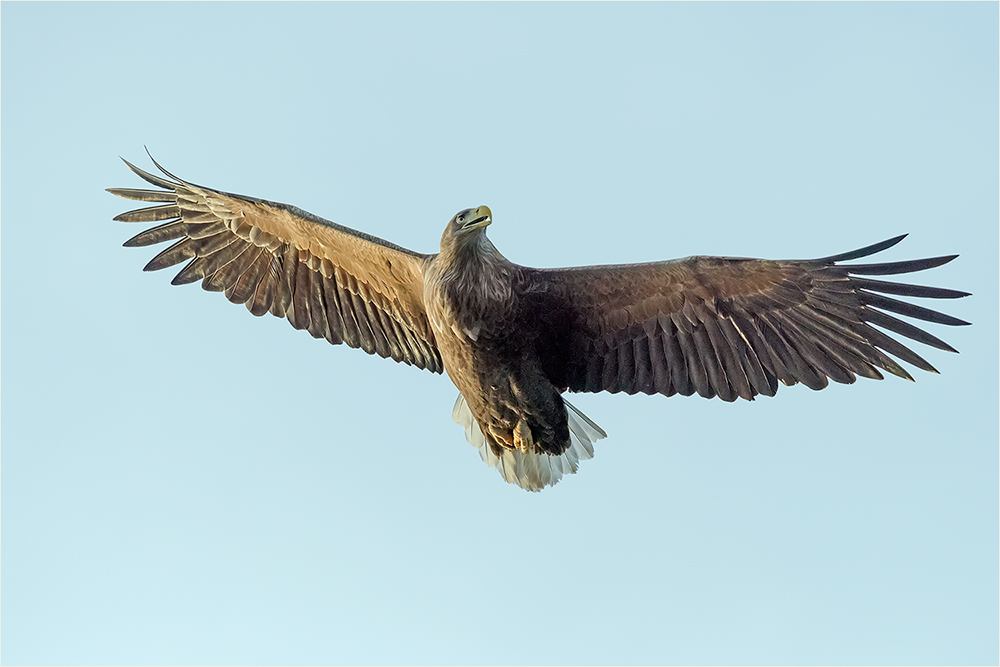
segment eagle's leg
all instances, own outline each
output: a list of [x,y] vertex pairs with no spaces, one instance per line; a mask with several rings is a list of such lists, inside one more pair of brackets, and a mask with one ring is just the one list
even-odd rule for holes
[[524,418],[518,421],[513,433],[514,446],[522,452],[527,452],[534,449],[534,445],[533,438],[528,423]]

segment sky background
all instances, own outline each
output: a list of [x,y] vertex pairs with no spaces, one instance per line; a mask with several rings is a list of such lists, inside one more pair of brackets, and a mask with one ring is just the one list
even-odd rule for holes
[[[5,664],[538,663],[996,664],[998,660],[998,4],[35,4],[6,2],[2,10],[2,658]],[[143,186],[118,160],[119,155],[149,169],[143,146],[171,171],[198,184],[285,202],[422,252],[435,252],[445,223],[461,208],[488,203],[495,215],[489,235],[510,260],[535,267],[637,262],[703,254],[805,259],[843,252],[909,231],[910,238],[879,257],[890,261],[956,253],[962,258],[912,281],[974,292],[970,299],[929,303],[975,324],[961,329],[927,326],[962,352],[918,349],[941,373],[811,391],[798,385],[752,403],[660,396],[578,395],[572,400],[610,434],[578,474],[539,494],[524,493],[482,463],[450,416],[456,390],[446,378],[315,340],[274,317],[255,319],[217,294],[168,285],[173,272],[142,273],[154,250],[120,247],[143,227],[110,221],[131,205],[103,188]]]

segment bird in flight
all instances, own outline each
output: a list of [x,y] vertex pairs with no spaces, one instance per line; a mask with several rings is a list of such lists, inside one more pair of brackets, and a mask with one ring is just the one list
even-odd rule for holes
[[616,392],[713,397],[728,401],[775,395],[779,383],[823,389],[829,382],[853,383],[857,376],[882,380],[881,370],[911,380],[910,374],[889,355],[925,371],[938,372],[927,361],[884,330],[945,351],[956,351],[937,337],[888,313],[946,325],[967,325],[965,321],[885,295],[947,299],[969,296],[966,292],[871,278],[931,269],[954,260],[955,255],[899,262],[842,264],[894,247],[905,235],[849,252],[811,260],[772,260],[702,256],[639,264],[540,269],[510,263],[485,236],[493,214],[486,205],[460,211],[446,224],[437,254],[420,254],[287,205],[196,185],[173,176],[153,160],[162,177],[124,163],[155,189],[110,188],[113,195],[154,204],[115,216],[116,222],[159,223],[124,242],[128,248],[176,241],[145,265],[147,272],[185,263],[171,284],[198,282],[259,316],[269,312],[334,345],[341,343],[435,373],[446,372],[460,392],[452,414],[487,464],[497,468],[505,480],[533,492],[554,484],[594,455],[594,443],[607,433],[564,398],[564,392]]

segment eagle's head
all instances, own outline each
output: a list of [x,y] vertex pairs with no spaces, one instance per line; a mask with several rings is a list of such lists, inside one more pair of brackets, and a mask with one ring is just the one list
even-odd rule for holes
[[457,213],[449,222],[442,237],[441,244],[442,252],[449,248],[456,250],[478,246],[485,238],[485,228],[492,223],[492,212],[486,205],[473,208],[465,209]]
[[492,223],[492,213],[489,207],[484,205],[474,208],[466,209],[456,214],[450,221],[448,231],[455,236],[463,235],[473,233],[478,233]]

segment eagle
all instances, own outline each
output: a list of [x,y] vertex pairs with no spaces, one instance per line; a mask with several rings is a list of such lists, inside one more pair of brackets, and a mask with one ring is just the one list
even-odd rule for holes
[[896,262],[842,264],[881,252],[899,243],[906,234],[853,251],[812,260],[780,260],[703,256],[647,263],[542,269],[512,264],[485,235],[494,217],[488,206],[463,209],[447,222],[437,254],[421,254],[287,205],[192,184],[169,173],[149,156],[161,175],[151,174],[122,159],[130,170],[157,189],[109,188],[110,194],[152,204],[114,217],[125,223],[158,223],[123,243],[130,248],[175,241],[146,264],[146,272],[186,263],[171,281],[176,285],[200,281],[204,290],[220,292],[258,317],[268,312],[334,345],[343,344],[434,373],[447,373],[459,392],[452,416],[486,463],[498,469],[504,480],[533,492],[555,484],[594,455],[594,443],[607,433],[563,397],[566,392],[615,392],[712,397],[728,401],[776,395],[779,383],[821,390],[830,382],[852,384],[857,376],[882,380],[881,370],[912,381],[911,375],[890,356],[931,373],[937,369],[890,333],[951,353],[957,351],[935,336],[889,313],[944,325],[968,325],[965,321],[890,296],[950,299],[968,296],[967,292],[871,278],[932,269],[952,261],[957,255]]

